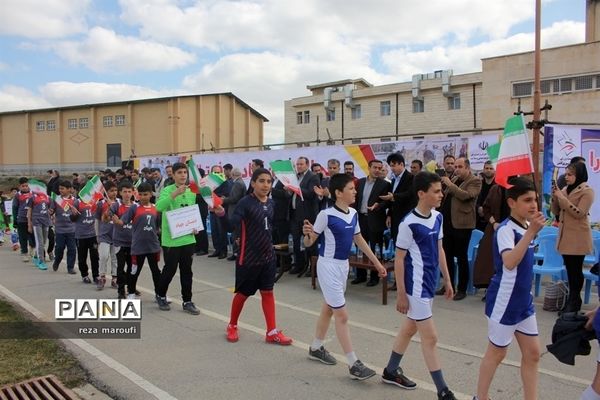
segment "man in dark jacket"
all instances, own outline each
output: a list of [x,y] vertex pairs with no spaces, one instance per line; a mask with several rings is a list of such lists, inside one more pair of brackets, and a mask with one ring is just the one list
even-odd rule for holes
[[[223,201],[223,205],[227,210],[227,215],[230,221],[236,208],[237,203],[244,197],[246,190],[246,186],[241,176],[241,172],[239,168],[233,168],[231,171],[231,189],[229,195],[222,197]],[[233,249],[233,254],[226,259],[230,261],[235,261],[238,253],[238,248],[236,240],[239,236],[240,229],[238,227],[229,225],[232,231]]]

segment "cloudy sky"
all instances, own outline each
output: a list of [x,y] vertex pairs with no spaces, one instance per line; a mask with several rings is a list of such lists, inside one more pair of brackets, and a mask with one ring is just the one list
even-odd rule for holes
[[[271,120],[265,127],[265,143],[277,143],[283,140],[283,100],[310,94],[305,85],[349,78],[363,77],[375,85],[409,81],[412,74],[452,68],[455,74],[481,71],[481,57],[533,50],[534,0],[372,0],[304,0],[300,1],[278,0],[234,1],[211,0],[0,0],[0,111],[135,99],[182,94],[198,94],[231,91]],[[542,0],[542,47],[552,47],[584,41],[585,0]]]

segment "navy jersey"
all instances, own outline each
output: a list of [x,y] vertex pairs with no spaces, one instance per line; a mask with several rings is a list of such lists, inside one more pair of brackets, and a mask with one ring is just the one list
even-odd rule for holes
[[48,212],[50,207],[51,201],[49,197],[44,193],[33,193],[28,202],[28,207],[32,209],[31,214],[32,226],[43,226],[47,227],[50,226],[50,217]]
[[18,223],[27,223],[27,213],[28,209],[27,204],[32,194],[31,192],[21,193],[23,192],[18,192],[15,196],[12,201],[13,211],[13,216],[14,220]]
[[439,273],[439,242],[443,237],[443,221],[442,214],[432,209],[430,216],[424,216],[413,209],[399,225],[396,243],[396,247],[407,252],[404,259],[404,278],[406,293],[412,296],[420,298],[433,298],[436,284]]
[[[122,226],[114,224],[113,237],[113,245],[117,247],[131,247],[132,237],[132,227],[131,222]],[[109,213],[110,218],[114,215],[120,218],[128,211],[132,204],[127,205],[123,204],[119,198],[110,206]]]
[[502,259],[502,253],[513,249],[524,236],[526,228],[510,217],[503,222],[495,233],[493,244],[493,259],[495,270],[495,274],[492,278],[486,294],[486,306],[485,313],[493,321],[506,325],[514,325],[526,319],[535,313],[531,291],[531,283],[533,279],[534,245],[531,241],[528,249],[516,268],[510,270],[504,266]]
[[55,232],[58,234],[75,233],[75,224],[72,222],[71,217],[73,215],[72,208],[75,200],[71,195],[66,198],[59,195],[52,201],[50,207],[54,212]]
[[239,201],[231,218],[231,225],[240,227],[240,252],[237,262],[238,266],[253,266],[264,265],[273,262],[275,258],[274,253],[272,239],[272,224],[274,212],[274,204],[272,198],[263,203],[256,198],[254,194],[250,194],[245,196]]
[[96,236],[95,225],[95,219],[94,215],[96,208],[95,204],[86,203],[78,199],[74,201],[74,206],[80,213],[76,220],[75,225],[75,238],[80,239],[91,238]]
[[132,232],[131,255],[151,254],[160,252],[161,249],[157,234],[158,218],[158,213],[154,204],[149,204],[147,207],[139,204],[133,204],[123,215],[121,219],[124,223],[132,225]]
[[102,221],[102,216],[104,213],[108,214],[110,203],[106,200],[102,200],[97,203],[95,217],[98,221],[98,242],[112,244],[113,240],[114,223],[111,219],[107,222]]

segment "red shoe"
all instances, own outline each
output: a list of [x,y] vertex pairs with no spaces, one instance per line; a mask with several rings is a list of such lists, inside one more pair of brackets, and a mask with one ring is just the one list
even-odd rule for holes
[[265,340],[268,343],[283,345],[291,345],[293,340],[289,337],[285,336],[282,332],[283,331],[276,331],[278,332],[272,335],[266,335]]
[[228,342],[232,342],[233,343],[238,341],[239,339],[238,330],[237,325],[234,325],[228,324],[226,331],[226,338]]

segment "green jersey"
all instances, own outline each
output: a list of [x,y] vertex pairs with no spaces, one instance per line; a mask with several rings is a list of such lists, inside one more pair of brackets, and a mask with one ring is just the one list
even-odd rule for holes
[[161,240],[161,245],[165,247],[179,247],[196,243],[195,237],[192,233],[173,239],[171,235],[166,216],[166,211],[175,210],[184,207],[194,205],[196,204],[196,196],[188,187],[184,193],[179,195],[173,199],[171,194],[178,189],[175,184],[172,184],[163,188],[160,193],[159,199],[156,203],[156,209],[162,213]]

